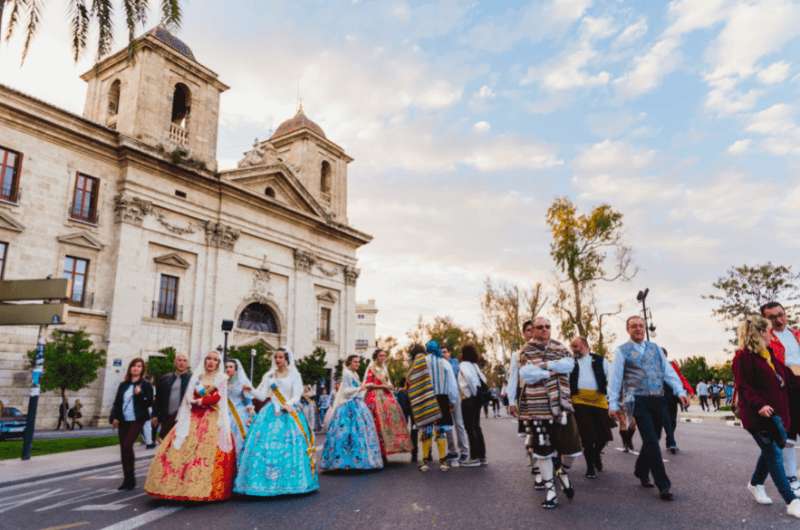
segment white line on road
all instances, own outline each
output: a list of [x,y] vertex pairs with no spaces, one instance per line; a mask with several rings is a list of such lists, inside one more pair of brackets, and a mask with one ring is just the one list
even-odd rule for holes
[[73,509],[73,511],[117,511],[128,506],[127,502],[133,499],[148,495],[144,492],[139,494],[134,495],[105,504],[90,504],[81,506]]
[[121,521],[103,528],[102,530],[132,530],[153,522],[162,518],[170,515],[182,509],[182,506],[173,506],[169,507],[160,507],[129,519]]

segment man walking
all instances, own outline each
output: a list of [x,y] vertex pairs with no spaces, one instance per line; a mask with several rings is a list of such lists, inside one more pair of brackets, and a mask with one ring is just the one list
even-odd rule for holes
[[[678,406],[684,407],[679,399],[674,393],[670,385],[665,383],[663,386],[664,390],[664,395],[668,413],[664,423],[666,441],[666,445],[671,454],[675,454],[679,451],[675,437],[675,433],[677,426]],[[694,395],[694,390],[681,372],[678,364],[674,359],[669,363],[681,381],[682,385],[688,396]],[[666,348],[662,348],[662,352],[666,358],[668,355]]]
[[671,484],[663,464],[659,444],[660,433],[667,414],[663,394],[663,387],[666,382],[682,402],[688,401],[680,380],[657,344],[645,340],[645,322],[639,315],[628,317],[626,327],[630,340],[616,349],[609,377],[608,391],[609,415],[615,416],[619,413],[622,391],[632,394],[634,399],[634,416],[643,442],[641,450],[636,462],[634,474],[640,481],[642,486],[648,488],[653,486],[650,480],[651,473],[662,500],[669,501],[673,500],[673,495],[670,491]]
[[575,337],[569,345],[576,359],[575,366],[570,375],[570,389],[575,417],[583,448],[583,452],[586,463],[586,479],[597,479],[596,471],[603,471],[601,453],[606,444],[612,440],[610,419],[608,414],[607,385],[608,363],[603,357],[591,352],[587,340],[583,337]]
[[[769,346],[778,360],[782,362],[796,375],[800,375],[800,330],[789,327],[786,312],[782,305],[777,302],[770,302],[760,307],[761,315],[771,322],[771,340]],[[796,446],[798,439],[798,430],[800,430],[800,407],[794,406],[790,408],[790,420],[791,430],[788,434],[786,446],[783,450],[783,459],[785,471],[791,487],[795,495],[800,495],[800,481],[798,481]],[[792,404],[800,402],[800,396],[797,392],[790,394]]]
[[155,416],[152,420],[152,427],[159,427],[158,432],[159,436],[162,440],[175,425],[176,419],[180,404],[185,394],[191,375],[188,356],[182,353],[177,353],[174,360],[174,371],[161,377],[157,383],[154,407]]
[[[464,423],[461,407],[461,396],[458,392],[458,400],[453,409],[453,417],[454,427],[448,434],[448,462],[451,467],[458,467],[467,463],[471,463],[469,443]],[[459,361],[453,357],[447,345],[442,343],[441,349],[442,357],[451,364],[456,381],[458,381],[459,371]]]
[[708,402],[709,388],[705,381],[701,380],[697,385],[696,389],[696,393],[699,399],[701,408],[704,411],[711,411]]

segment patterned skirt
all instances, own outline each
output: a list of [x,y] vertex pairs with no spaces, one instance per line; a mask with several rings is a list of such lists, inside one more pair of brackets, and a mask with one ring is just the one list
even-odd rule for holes
[[381,453],[384,457],[393,454],[410,452],[412,448],[406,420],[401,407],[390,391],[381,389],[367,391],[365,398],[365,402],[373,417],[380,444]]
[[191,413],[191,421],[189,432],[180,449],[173,447],[176,431],[174,427],[159,446],[151,462],[144,488],[149,495],[159,498],[184,501],[217,501],[226,500],[231,497],[236,458],[233,450],[226,453],[218,449],[218,412],[214,409],[193,409]]
[[[273,405],[269,404],[262,408],[250,427],[238,460],[239,471],[234,481],[234,492],[242,494],[256,496],[271,496],[307,493],[319,489],[319,481],[316,468],[312,469],[307,443],[305,438],[292,417],[284,411],[276,415]],[[303,414],[297,413],[307,434],[311,432]]]
[[379,469],[383,467],[380,445],[373,418],[368,408],[361,399],[355,398],[343,404],[336,409],[329,424],[321,460],[321,468],[327,470],[344,470],[355,469],[360,470]]

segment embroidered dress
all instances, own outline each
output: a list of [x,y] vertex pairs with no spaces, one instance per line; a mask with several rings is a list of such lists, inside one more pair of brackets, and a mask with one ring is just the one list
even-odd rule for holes
[[[407,452],[411,452],[411,441],[402,409],[391,391],[386,389],[371,389],[366,392],[364,401],[372,414],[380,444],[381,453],[384,458],[388,455]],[[366,371],[366,384],[391,386],[386,369],[373,364]]]
[[[234,492],[254,496],[271,496],[308,493],[319,489],[318,473],[313,461],[314,454],[313,434],[304,416],[298,407],[303,390],[301,377],[293,366],[285,377],[278,377],[273,369],[267,373],[258,388],[253,391],[253,396],[262,401],[270,397],[271,401],[262,408],[251,425],[238,460],[239,470],[234,482]],[[280,406],[273,385],[284,398],[294,414],[287,413]]]
[[231,487],[235,471],[235,456],[232,440],[227,451],[220,449],[219,444],[221,433],[219,414],[224,414],[224,422],[228,423],[226,408],[221,407],[222,393],[215,389],[202,396],[203,390],[194,390],[193,399],[203,398],[199,405],[192,405],[187,419],[179,417],[179,422],[188,421],[188,431],[182,441],[178,442],[181,437],[179,425],[172,429],[157,449],[150,466],[144,489],[149,495],[164,499],[187,501],[217,501],[230,499],[232,491]]
[[346,368],[343,371],[343,377],[328,427],[320,466],[326,470],[340,470],[355,469],[362,470],[383,468],[380,444],[372,415],[360,395],[360,382],[357,374]]

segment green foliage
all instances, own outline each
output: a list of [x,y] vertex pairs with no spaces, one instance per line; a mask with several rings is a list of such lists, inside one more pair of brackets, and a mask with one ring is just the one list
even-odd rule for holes
[[401,354],[392,356],[387,359],[387,368],[391,382],[395,388],[401,388],[405,385],[405,381],[409,368],[408,360]]
[[704,356],[692,356],[679,361],[679,366],[681,371],[693,388],[702,380],[708,382],[713,375]]
[[301,375],[304,385],[310,385],[315,384],[327,376],[326,352],[324,348],[318,347],[310,355],[296,361],[296,366]]
[[[97,350],[93,348],[93,343],[85,331],[68,332],[57,330],[52,333],[52,339],[46,343],[44,354],[44,371],[40,386],[43,392],[54,390],[59,390],[62,396],[62,400],[66,399],[65,391],[78,391],[86,387],[97,379],[99,369],[105,366],[106,358],[106,350]],[[32,367],[35,360],[36,349],[27,352]]]
[[174,360],[177,352],[174,347],[170,346],[162,349],[158,351],[164,356],[150,356],[147,360],[147,373],[156,381],[162,376],[174,370]]
[[230,348],[227,354],[229,358],[239,359],[248,375],[250,375],[251,349],[255,349],[256,353],[254,359],[254,370],[250,381],[256,386],[260,383],[263,376],[271,367],[271,358],[273,350],[270,346],[262,342],[256,344]]
[[[42,455],[58,453],[117,445],[119,441],[118,435],[109,436],[69,438],[51,439],[43,439],[35,438],[33,442],[31,453],[34,457]],[[0,460],[17,459],[20,457],[23,441],[20,439],[0,441]]]
[[472,342],[481,354],[486,351],[486,347],[482,337],[481,337],[472,329],[456,324],[450,316],[436,316],[431,323],[427,323],[420,319],[415,330],[410,331],[408,335],[412,342],[418,342],[424,344],[428,340],[437,340],[440,345],[446,345],[454,357],[460,356],[460,352],[463,345]]
[[486,340],[488,349],[500,354],[500,361],[507,362],[511,355],[522,347],[524,341],[521,329],[523,322],[538,315],[547,303],[547,297],[543,296],[541,283],[535,283],[530,288],[491,282],[491,278],[487,277],[484,286],[484,292],[481,298],[481,304],[483,324],[487,336]]

